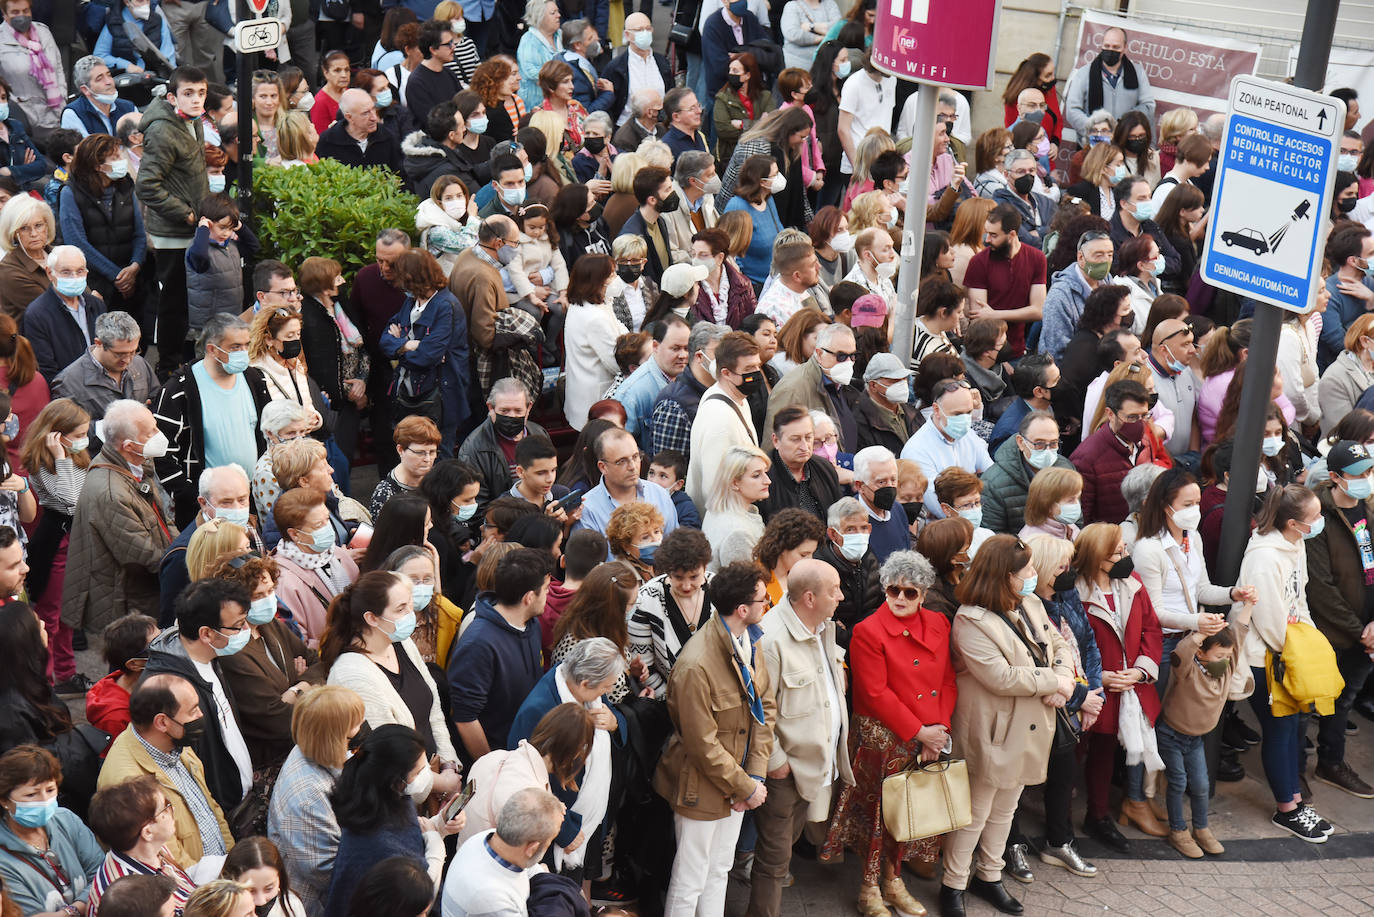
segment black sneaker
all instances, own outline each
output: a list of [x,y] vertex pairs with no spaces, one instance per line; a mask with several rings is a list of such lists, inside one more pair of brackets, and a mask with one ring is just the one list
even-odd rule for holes
[[83,696],[93,687],[93,682],[81,673],[77,673],[71,677],[54,685],[54,691],[60,696],[66,697]]
[[1365,782],[1346,762],[1342,761],[1333,765],[1328,765],[1320,763],[1316,766],[1313,776],[1317,779],[1343,790],[1357,797],[1366,799],[1374,798],[1374,788]]
[[638,899],[633,894],[615,887],[609,882],[593,882],[591,893],[591,904],[602,907],[622,907],[638,903]]
[[1331,836],[1334,832],[1334,826],[1318,814],[1314,808],[1310,805],[1302,802],[1298,807],[1310,810],[1316,818],[1318,828],[1327,837]]
[[1348,737],[1357,736],[1359,733],[1359,725],[1352,719],[1348,718],[1345,728],[1345,735]]
[[1248,745],[1253,746],[1261,743],[1262,737],[1260,733],[1248,725],[1238,713],[1233,713],[1227,721],[1225,729],[1234,737],[1243,741]]
[[1220,759],[1218,770],[1215,776],[1217,781],[1224,782],[1238,782],[1245,779],[1246,773],[1244,767],[1236,756],[1232,754],[1223,754]]
[[1271,820],[1274,825],[1288,831],[1304,841],[1315,844],[1324,844],[1327,840],[1327,836],[1319,826],[1319,817],[1313,808],[1298,805],[1294,810],[1287,812],[1276,811]]

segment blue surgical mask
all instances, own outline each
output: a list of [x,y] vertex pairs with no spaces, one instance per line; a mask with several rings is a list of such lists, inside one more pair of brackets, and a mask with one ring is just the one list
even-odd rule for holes
[[1345,489],[1349,496],[1357,500],[1367,500],[1374,492],[1374,483],[1366,476],[1351,479],[1345,482]]
[[247,529],[249,521],[249,511],[247,507],[214,507],[214,517],[236,525]]
[[976,528],[981,526],[983,515],[983,509],[979,506],[958,510],[958,515],[971,523]]
[[118,101],[119,97],[117,93],[103,94],[93,93],[93,97],[95,101],[102,105],[108,106],[112,106]]
[[1058,457],[1057,449],[1033,449],[1030,454],[1028,461],[1030,465],[1038,470],[1042,470],[1054,466]]
[[332,525],[327,524],[319,529],[302,533],[310,538],[313,549],[318,553],[324,553],[330,551],[336,544],[334,531]]
[[265,596],[251,601],[247,615],[247,619],[250,624],[258,626],[268,623],[276,617],[277,609],[277,600],[274,592]]
[[[522,186],[515,188],[501,188],[502,198],[506,205],[513,207],[523,204],[526,196],[526,188]],[[527,171],[527,181],[529,180]]]
[[374,100],[377,108],[381,109],[389,107],[393,103],[394,97],[390,87],[377,93]]
[[1033,594],[1038,584],[1038,575],[1034,574],[1023,580],[1019,592],[1019,596],[1029,596]]
[[646,544],[637,546],[640,561],[652,567],[659,544]]
[[1282,449],[1284,445],[1284,438],[1280,436],[1265,437],[1262,443],[1262,450],[1264,455],[1268,457],[1272,457],[1278,454]]
[[[523,170],[524,178],[527,183],[532,180],[532,165],[528,163],[524,163]],[[523,188],[522,193],[523,195]]]
[[242,650],[247,644],[251,636],[250,630],[246,626],[228,639],[228,643],[223,647],[216,647],[215,652],[217,656],[222,657],[232,656]]
[[1123,165],[1118,165],[1114,170],[1112,176],[1112,182],[1114,184],[1123,180],[1129,175],[1128,169]]
[[58,809],[58,800],[54,798],[46,802],[40,803],[22,802],[16,804],[16,808],[13,816],[15,821],[20,825],[31,828],[37,828],[46,826]]
[[1358,159],[1354,154],[1344,153],[1338,156],[1338,160],[1337,167],[1338,171],[1350,172],[1354,172],[1358,163]]
[[434,584],[412,584],[412,604],[415,609],[422,609],[428,607],[433,598],[434,592]]
[[1320,516],[1311,524],[1310,531],[1302,534],[1303,540],[1308,540],[1316,537],[1324,531],[1325,523],[1325,516]]
[[729,9],[732,14],[737,17],[742,17],[748,8],[746,0],[733,0],[729,4]]
[[211,174],[207,176],[209,189],[211,193],[220,193],[225,190],[227,182],[226,176],[222,174]]
[[461,523],[465,523],[474,517],[477,509],[477,503],[463,505],[459,507],[457,512],[453,513],[454,519]]
[[869,533],[851,533],[843,535],[843,543],[840,549],[842,555],[851,562],[858,562],[868,550],[870,537]]
[[1067,525],[1076,525],[1082,521],[1082,511],[1080,502],[1062,503],[1056,517],[1058,521]]
[[87,282],[85,277],[70,278],[66,277],[59,277],[54,282],[54,287],[60,295],[69,298],[78,297],[87,290]]
[[9,119],[10,109],[9,103],[5,102],[0,104],[0,121],[4,121]]
[[1133,203],[1135,209],[1134,216],[1138,221],[1142,221],[1152,220],[1156,213],[1156,209],[1152,200],[1146,200]]
[[395,629],[389,634],[389,638],[392,643],[402,642],[410,637],[416,628],[417,620],[414,611],[409,611],[404,616],[393,623]]
[[219,361],[221,366],[226,373],[233,374],[243,373],[249,367],[249,355],[246,349],[227,353],[227,359]]
[[960,440],[969,432],[971,424],[971,414],[958,414],[945,417],[945,435],[956,441]]
[[[648,50],[652,48],[654,37],[652,29],[642,29],[635,32],[633,40],[635,45],[641,50]],[[1353,166],[1347,171],[1353,171]]]
[[472,133],[480,135],[485,133],[488,127],[489,119],[485,116],[470,119],[467,123],[467,130]]
[[835,71],[835,74],[838,79],[842,80],[848,77],[852,70],[852,65],[848,60],[842,61],[844,62],[839,63]]

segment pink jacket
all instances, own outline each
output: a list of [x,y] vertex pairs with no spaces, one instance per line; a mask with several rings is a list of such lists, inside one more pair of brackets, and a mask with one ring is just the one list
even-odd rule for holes
[[[308,647],[317,650],[327,621],[328,603],[332,596],[326,582],[317,571],[304,569],[276,551],[273,556],[279,566],[280,576],[276,589],[277,598],[290,608]],[[357,580],[359,572],[347,549],[336,545],[332,550],[335,560],[347,572],[350,583]]]
[[[814,113],[809,105],[804,104],[800,107],[807,113],[812,125],[810,133],[802,148],[801,162],[803,182],[808,188],[817,172],[825,172],[823,156],[815,124]],[[791,107],[793,103],[789,102],[780,106],[779,110]]]

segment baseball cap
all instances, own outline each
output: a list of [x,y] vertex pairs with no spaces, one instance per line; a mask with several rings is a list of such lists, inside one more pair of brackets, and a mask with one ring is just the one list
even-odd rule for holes
[[706,267],[693,264],[682,263],[672,265],[664,271],[659,285],[662,292],[677,297],[683,297],[697,283],[706,279],[710,273]]
[[888,310],[886,300],[878,294],[868,293],[858,298],[851,307],[851,327],[879,327],[883,324]]
[[1374,458],[1364,444],[1358,441],[1340,440],[1332,447],[1327,456],[1327,469],[1347,476],[1362,475],[1374,467]]
[[863,376],[864,383],[882,379],[907,379],[910,375],[910,371],[899,358],[888,352],[880,352],[871,357],[865,369]]

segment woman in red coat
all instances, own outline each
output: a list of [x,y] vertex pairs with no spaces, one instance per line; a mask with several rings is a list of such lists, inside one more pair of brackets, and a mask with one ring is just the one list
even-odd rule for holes
[[1150,836],[1165,837],[1170,832],[1154,815],[1144,798],[1144,772],[1164,769],[1155,744],[1153,725],[1160,711],[1160,700],[1155,686],[1162,649],[1162,633],[1147,591],[1136,575],[1119,526],[1104,522],[1087,526],[1076,540],[1073,566],[1078,572],[1077,588],[1100,650],[1105,699],[1099,716],[1086,733],[1087,753],[1084,770],[1087,793],[1086,831],[1105,844],[1124,853],[1129,849],[1125,838],[1113,824],[1109,812],[1110,782],[1118,745],[1126,749],[1126,790],[1121,812],[1121,824],[1131,823]]
[[902,863],[911,859],[932,867],[939,854],[940,837],[899,844],[885,830],[881,816],[882,780],[907,768],[914,758],[933,761],[947,748],[957,690],[950,654],[950,622],[944,615],[921,606],[937,575],[926,558],[913,551],[897,551],[887,557],[879,572],[887,599],[875,612],[855,626],[849,648],[858,743],[853,760],[854,785],[843,788],[820,859],[829,861],[846,848],[865,855],[858,910],[865,917],[890,917],[885,904],[911,916],[925,911],[908,892],[900,876]]
[[1041,123],[1050,142],[1057,147],[1061,142],[1063,120],[1057,95],[1057,87],[1053,59],[1046,53],[1035,53],[1022,61],[1011,77],[1004,93],[1004,107],[1005,123],[1009,128],[1020,116],[1017,104],[1018,95],[1027,88],[1039,89],[1044,97],[1046,106]]

